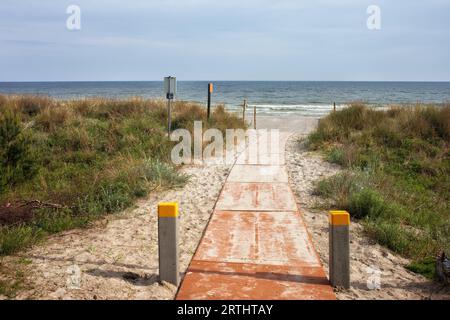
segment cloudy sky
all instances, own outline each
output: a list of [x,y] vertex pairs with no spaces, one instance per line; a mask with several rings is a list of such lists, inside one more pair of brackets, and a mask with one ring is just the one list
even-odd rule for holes
[[[450,0],[245,0],[0,0],[0,81],[117,80],[159,80],[165,75],[172,74],[183,80],[367,80],[450,81]],[[81,30],[71,31],[66,28],[67,7],[73,4],[81,7]],[[369,5],[378,5],[381,9],[381,30],[368,30],[366,23],[369,16],[366,11]]]

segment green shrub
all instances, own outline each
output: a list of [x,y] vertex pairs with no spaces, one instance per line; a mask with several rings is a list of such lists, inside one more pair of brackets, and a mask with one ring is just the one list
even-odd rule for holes
[[90,217],[87,215],[83,215],[75,216],[70,209],[45,209],[40,211],[37,215],[35,219],[31,224],[35,230],[38,230],[44,234],[52,234],[75,228],[83,227],[87,225]]
[[450,150],[450,105],[392,107],[386,110],[378,110],[359,104],[355,104],[343,110],[334,112],[321,120],[317,130],[308,136],[310,149],[325,151],[328,161],[339,164],[348,170],[344,172],[323,180],[316,185],[315,193],[327,199],[327,207],[348,210],[353,218],[363,219],[366,231],[381,244],[417,262],[419,267],[413,269],[426,274],[432,262],[425,264],[421,262],[433,257],[438,250],[449,251],[450,237],[450,201]]
[[[165,100],[145,100],[137,98],[119,100],[98,98],[68,101],[61,101],[44,97],[0,95],[0,169],[2,173],[0,183],[0,209],[7,204],[14,206],[33,200],[57,205],[53,208],[45,206],[32,211],[21,224],[0,226],[0,255],[15,252],[50,234],[73,228],[87,226],[90,221],[106,214],[118,212],[132,205],[137,197],[142,197],[158,189],[179,187],[186,183],[188,177],[170,164],[170,153],[174,144],[166,136],[167,115]],[[192,130],[194,120],[206,120],[206,108],[195,103],[176,101],[173,114],[175,127],[181,127]],[[204,122],[204,128],[214,126],[222,130],[243,127],[242,120],[219,106],[214,108],[210,122]]]
[[33,176],[37,170],[35,166],[35,159],[31,149],[31,141],[28,135],[24,132],[18,116],[7,111],[0,115],[0,172],[2,173],[0,179],[0,192],[4,191],[4,189],[8,187],[26,180]]
[[348,208],[350,196],[359,190],[364,187],[361,183],[366,182],[360,176],[359,178],[360,173],[355,174],[348,171],[343,172],[335,175],[325,179],[318,181],[314,189],[314,194],[318,195],[331,200],[330,206],[343,209]]
[[365,124],[364,114],[368,111],[364,104],[359,103],[355,103],[346,108],[345,108],[337,112],[330,113],[328,117],[331,122],[335,124],[336,129],[343,130],[347,135],[350,129],[354,129],[359,130],[363,128]]
[[376,191],[369,189],[363,189],[358,192],[352,193],[349,198],[348,208],[346,208],[353,217],[358,218],[363,218],[367,216],[374,218],[378,217],[386,213],[389,209],[380,195]]
[[15,227],[0,227],[0,255],[8,255],[14,253],[20,249],[26,246],[30,245],[34,243],[42,237],[42,233],[37,231],[31,226],[23,225]]
[[400,225],[391,221],[379,219],[372,220],[368,220],[365,224],[365,228],[368,234],[380,244],[383,245],[392,250],[406,256],[410,256],[414,249],[411,246],[411,242],[418,246],[421,245],[417,240],[415,235],[409,230],[404,228]]
[[338,164],[344,166],[345,166],[346,162],[344,158],[344,154],[341,148],[332,148],[330,152],[328,154],[327,160],[332,163]]
[[25,115],[30,116],[34,116],[38,114],[42,109],[52,104],[52,100],[49,98],[41,96],[34,96],[29,95],[25,96],[22,96],[18,97],[16,101],[17,109],[23,113]]
[[171,166],[158,160],[154,161],[146,158],[142,167],[143,169],[143,178],[146,181],[150,181],[158,186],[163,187],[179,187],[183,185],[187,182],[188,176],[179,173]]
[[435,278],[436,270],[436,263],[435,258],[431,257],[419,261],[415,261],[406,266],[407,269],[413,272],[422,274],[423,275],[430,279],[434,279]]

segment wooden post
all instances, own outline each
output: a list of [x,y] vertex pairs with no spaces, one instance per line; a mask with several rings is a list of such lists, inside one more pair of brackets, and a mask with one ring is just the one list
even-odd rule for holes
[[336,111],[336,104],[334,101],[333,106],[333,111]]
[[256,128],[256,106],[254,106],[253,118],[254,128],[255,130]]
[[213,91],[213,85],[214,84],[210,83],[208,85],[208,93],[207,110],[207,118],[209,121],[210,117],[211,101],[211,94]]
[[248,100],[244,99],[243,108],[243,122],[245,126],[245,115],[246,111],[247,101]]

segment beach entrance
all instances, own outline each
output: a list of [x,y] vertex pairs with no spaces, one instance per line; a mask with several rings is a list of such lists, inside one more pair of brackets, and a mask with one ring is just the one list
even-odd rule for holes
[[268,153],[251,160],[242,155],[238,157],[224,186],[204,235],[190,264],[175,299],[185,300],[216,299],[336,299],[334,293],[314,248],[290,187],[285,166],[284,148],[290,133],[283,131],[280,135],[280,146],[276,164],[261,164],[258,159],[274,159],[270,155],[271,150],[259,151]]

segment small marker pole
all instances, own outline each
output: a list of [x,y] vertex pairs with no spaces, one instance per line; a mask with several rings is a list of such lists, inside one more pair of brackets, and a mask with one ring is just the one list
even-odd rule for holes
[[171,127],[171,100],[173,99],[168,99],[168,135],[170,139]]
[[245,125],[245,115],[246,111],[247,101],[248,100],[244,99],[243,108],[243,122]]
[[178,287],[180,279],[179,276],[179,239],[178,232],[179,234],[178,217],[178,203],[159,203],[158,208],[158,236],[159,258],[159,273],[160,281],[166,281]]
[[211,101],[211,94],[213,91],[213,85],[214,84],[210,83],[208,85],[208,92],[207,109],[207,118],[209,121],[210,117]]
[[256,106],[254,106],[253,118],[254,128],[256,131]]
[[176,77],[169,76],[164,78],[164,88],[166,96],[167,102],[167,126],[168,136],[170,140],[171,126],[171,114],[172,100],[173,100],[176,93]]
[[346,289],[350,288],[350,255],[349,234],[350,214],[346,211],[329,211],[329,273],[331,285],[334,287],[341,287]]
[[336,111],[336,104],[337,103],[333,102],[333,111]]

